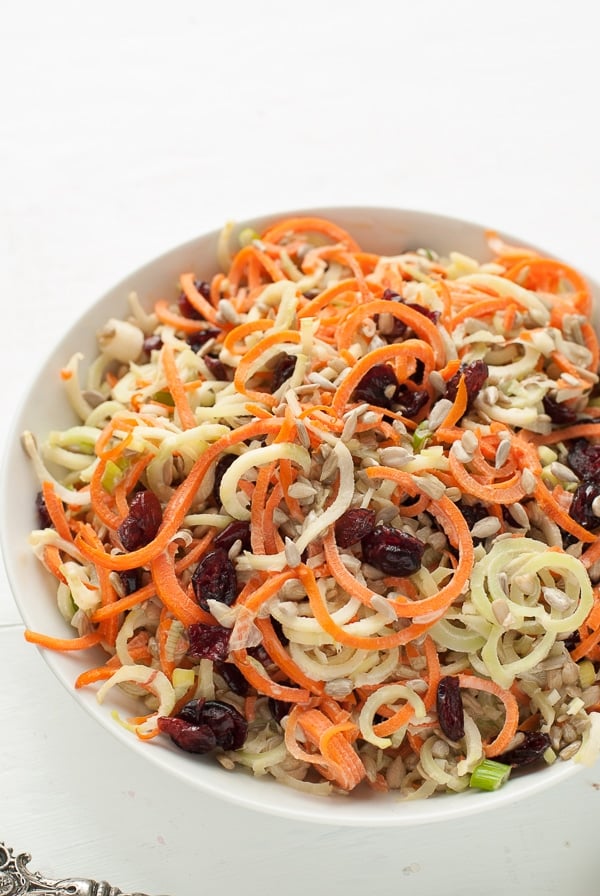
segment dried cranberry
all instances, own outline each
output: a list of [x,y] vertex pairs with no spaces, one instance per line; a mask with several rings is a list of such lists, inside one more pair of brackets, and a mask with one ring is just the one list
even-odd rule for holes
[[353,399],[388,409],[392,409],[399,385],[393,368],[387,364],[379,364],[371,367],[361,380],[354,391]]
[[600,496],[600,485],[592,482],[583,482],[575,491],[569,511],[571,518],[585,528],[592,529],[600,526],[600,519],[594,513],[592,509],[592,505],[595,499]]
[[205,355],[203,359],[214,381],[227,381],[229,379],[226,366],[218,359],[214,358],[209,355]]
[[202,699],[196,699],[188,702],[175,717],[161,717],[158,721],[159,730],[170,735],[173,741],[181,748],[189,752],[205,753],[219,747],[225,750],[239,749],[244,743],[247,733],[247,723],[243,716],[230,704],[220,701],[206,701]]
[[578,630],[576,629],[565,638],[563,642],[565,648],[569,653],[574,650],[577,645],[581,642],[581,636]]
[[416,303],[407,303],[409,307],[426,317],[435,324],[437,324],[439,320],[440,316],[440,312],[432,310],[421,305]]
[[584,439],[577,439],[571,446],[567,455],[567,464],[579,478],[587,482],[600,480],[600,444],[591,443]]
[[545,752],[551,744],[550,738],[546,733],[540,732],[526,732],[524,740],[516,747],[500,755],[495,757],[495,761],[514,767],[519,767],[540,760]]
[[563,402],[559,402],[548,393],[542,400],[544,411],[555,424],[572,424],[576,422],[577,418],[577,412],[572,408]]
[[268,705],[272,716],[279,724],[285,716],[289,714],[291,706],[288,702],[280,701],[276,700],[270,697],[268,700]]
[[363,557],[366,562],[385,573],[396,576],[410,575],[420,568],[423,554],[425,549],[425,544],[415,537],[393,527],[378,525],[366,536],[361,541]]
[[118,536],[126,551],[134,551],[144,546],[154,539],[162,522],[162,510],[160,502],[154,493],[150,491],[140,491],[135,494],[131,502],[128,515],[117,529]]
[[386,301],[401,300],[400,294],[389,288],[386,288],[383,293],[382,299]]
[[357,508],[350,508],[338,518],[335,524],[335,534],[337,545],[342,548],[347,548],[356,543],[372,532],[375,526],[375,520],[376,516],[375,511],[369,509]]
[[406,386],[403,385],[398,388],[396,395],[397,411],[404,417],[408,419],[414,419],[419,412],[427,403],[429,399],[429,395],[426,391],[416,390],[411,390]]
[[225,454],[218,461],[215,468],[215,475],[213,489],[213,494],[217,504],[221,505],[220,494],[220,489],[222,478],[227,470],[236,459],[236,454]]
[[232,663],[223,662],[218,664],[217,669],[218,672],[224,680],[228,688],[234,693],[241,696],[246,696],[249,690],[249,686],[248,682],[238,668]]
[[488,366],[483,360],[477,360],[467,364],[462,364],[457,372],[447,383],[446,388],[445,397],[451,401],[455,400],[461,377],[464,375],[468,398],[467,406],[470,407],[480,391],[481,391],[488,376]]
[[212,626],[201,623],[194,623],[188,626],[187,632],[189,644],[187,654],[196,659],[208,659],[214,661],[226,660],[229,653],[229,643],[231,635],[231,630],[219,625]]
[[37,493],[36,498],[35,505],[40,526],[41,529],[54,527],[48,511],[44,497],[41,491]]
[[203,724],[207,724],[212,730],[216,738],[217,745],[225,750],[235,750],[240,748],[244,743],[247,733],[247,723],[243,716],[231,705],[222,701],[213,700],[205,703],[201,711],[201,719]]
[[236,520],[228,525],[220,532],[215,537],[213,541],[213,547],[218,547],[228,552],[237,540],[241,540],[243,550],[251,550],[251,538],[250,523],[246,521],[238,521]]
[[163,342],[160,336],[154,334],[145,338],[143,344],[143,351],[149,354],[155,350],[159,350],[162,348]]
[[278,357],[278,359],[273,371],[273,376],[271,388],[273,394],[291,377],[295,369],[296,363],[296,357],[282,352]]
[[190,347],[194,352],[198,352],[208,341],[219,336],[221,330],[211,327],[207,327],[194,333],[189,334],[186,341]]
[[452,741],[459,741],[464,735],[464,711],[458,678],[454,676],[444,676],[439,681],[436,698],[438,721],[442,732]]
[[142,580],[142,570],[139,568],[129,570],[121,571],[118,573],[123,589],[125,595],[133,593],[141,588]]
[[194,593],[199,604],[204,610],[209,610],[208,600],[214,600],[225,604],[229,606],[233,604],[237,595],[237,578],[234,566],[227,553],[223,548],[217,548],[210,551],[201,558],[192,576],[191,580]]
[[201,754],[210,752],[216,748],[217,742],[215,734],[209,725],[196,725],[177,717],[158,717],[158,727],[161,732],[169,735],[174,744],[186,752]]

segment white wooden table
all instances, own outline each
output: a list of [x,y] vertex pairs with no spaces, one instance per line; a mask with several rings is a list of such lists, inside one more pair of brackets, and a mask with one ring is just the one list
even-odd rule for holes
[[[56,0],[51,4],[5,4],[0,41],[0,80],[4,93],[0,122],[0,279],[2,310],[2,438],[35,363],[85,305],[142,261],[225,220],[286,208],[342,204],[384,204],[431,210],[481,221],[547,247],[600,279],[598,145],[594,127],[598,104],[595,14],[593,4],[546,2],[344,2],[277,3],[144,2],[88,4]],[[33,854],[32,866],[50,875],[105,878],[125,891],[191,896],[199,892],[244,894],[391,894],[486,896],[596,893],[600,874],[597,831],[600,818],[600,767],[582,773],[549,793],[491,814],[419,829],[344,829],[295,823],[240,810],[165,779],[88,718],[51,675],[36,649],[24,643],[20,620],[3,575],[0,581],[0,841]]]

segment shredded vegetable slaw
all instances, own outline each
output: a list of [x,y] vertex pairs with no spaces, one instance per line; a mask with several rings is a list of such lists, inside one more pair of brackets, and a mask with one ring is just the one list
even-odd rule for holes
[[600,632],[600,498],[590,469],[600,465],[599,349],[590,319],[592,298],[584,279],[573,268],[488,235],[494,260],[482,263],[457,251],[442,258],[428,246],[386,257],[365,251],[333,221],[298,217],[279,222],[260,234],[245,230],[230,255],[231,228],[225,230],[220,249],[222,271],[205,282],[186,272],[170,297],[159,300],[149,313],[132,294],[128,320],[109,320],[98,336],[99,353],[85,373],[77,353],[60,373],[78,424],[37,441],[30,432],[22,438],[40,483],[40,528],[31,534],[32,549],[55,580],[58,610],[74,629],[74,638],[57,639],[28,630],[28,640],[55,651],[102,647],[106,659],[79,676],[75,687],[97,687],[100,702],[117,686],[144,703],[144,715],[119,719],[137,737],[213,755],[229,771],[238,765],[308,792],[351,791],[361,783],[411,799],[476,787],[495,790],[517,766],[574,758],[592,762],[598,751]]

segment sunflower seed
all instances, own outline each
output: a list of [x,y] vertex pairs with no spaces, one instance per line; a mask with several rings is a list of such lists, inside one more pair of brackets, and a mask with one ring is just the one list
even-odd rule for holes
[[327,480],[337,472],[338,466],[338,462],[337,455],[332,452],[328,456],[324,462],[321,470],[320,481],[323,482]]
[[500,521],[495,516],[488,516],[475,523],[471,530],[471,536],[479,538],[485,538],[498,532],[501,527]]
[[491,605],[492,611],[499,625],[508,628],[510,624],[514,621],[507,603],[504,599],[495,599]]
[[311,372],[308,377],[309,382],[318,386],[326,391],[336,392],[336,388],[331,381],[330,381],[317,372]]
[[522,591],[524,595],[530,595],[536,592],[537,584],[537,578],[531,574],[521,574],[514,577],[514,584]]
[[432,407],[428,420],[428,427],[430,431],[436,430],[443,422],[453,405],[452,401],[443,397]]
[[521,485],[524,490],[526,494],[531,494],[535,491],[536,485],[536,480],[535,476],[531,470],[527,466],[522,470],[520,481],[521,481]]
[[304,448],[309,449],[311,444],[309,435],[306,426],[302,420],[296,420],[296,429],[298,437],[300,443]]
[[295,482],[289,486],[288,491],[289,496],[297,500],[301,500],[314,497],[317,493],[315,488],[311,485],[301,482]]
[[478,440],[476,434],[471,430],[466,430],[463,434],[461,438],[461,443],[466,452],[473,455],[476,450],[478,446]]
[[240,324],[240,317],[230,300],[226,299],[220,299],[218,309],[218,314],[222,321],[236,325]]
[[356,409],[346,418],[341,435],[341,440],[344,442],[348,442],[353,436],[355,432],[358,421],[358,414]]
[[529,519],[524,507],[521,503],[517,502],[507,507],[508,511],[516,523],[523,528],[528,529],[530,525]]
[[383,596],[375,594],[371,599],[371,608],[384,617],[387,621],[392,622],[396,621],[397,615],[393,605]]
[[454,486],[446,487],[446,497],[454,503],[461,500],[462,496],[462,493],[459,488]]
[[563,611],[567,610],[571,607],[572,603],[571,599],[562,590],[552,587],[542,587],[542,593],[547,603],[553,608],[559,611]]
[[352,680],[347,678],[342,678],[338,679],[329,680],[325,685],[324,690],[328,695],[339,699],[347,697],[352,691],[354,686]]
[[442,482],[433,476],[429,476],[413,476],[413,480],[418,489],[433,500],[438,500],[445,494],[445,487]]
[[413,455],[405,448],[397,446],[380,449],[380,454],[381,460],[384,465],[394,467],[400,467],[409,462],[413,459]]
[[473,453],[467,451],[464,447],[462,441],[457,441],[452,444],[451,452],[456,458],[460,463],[464,464],[468,463],[473,460]]
[[505,463],[509,455],[511,447],[511,443],[509,439],[504,439],[499,442],[496,452],[495,459],[495,469],[500,469]]
[[285,551],[286,561],[289,567],[294,568],[300,565],[302,561],[301,555],[295,543],[288,537],[285,538]]
[[437,394],[444,394],[446,387],[446,383],[445,381],[439,372],[434,370],[430,373],[429,378],[429,382],[430,386],[434,389]]
[[581,740],[577,740],[564,747],[559,753],[559,755],[562,760],[567,760],[573,758],[578,752],[581,746]]
[[566,482],[577,483],[579,480],[575,473],[565,465],[557,461],[551,463],[549,468],[551,473],[559,480]]
[[377,423],[379,419],[379,415],[374,412],[370,411],[365,411],[361,416],[361,422],[368,425],[372,424]]

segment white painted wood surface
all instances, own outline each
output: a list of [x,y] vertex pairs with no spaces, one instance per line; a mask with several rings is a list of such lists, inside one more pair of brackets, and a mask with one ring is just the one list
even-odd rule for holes
[[[145,2],[86,4],[57,0],[52,3],[4,4],[0,41],[0,258],[0,284],[4,323],[0,363],[3,383],[2,440],[33,366],[81,309],[122,275],[163,250],[232,218],[310,205],[381,204],[420,208],[478,220],[547,247],[600,279],[598,146],[595,126],[598,87],[595,6],[587,3],[529,2],[326,2]],[[0,583],[0,840],[33,854],[33,866],[50,874],[105,878],[124,889],[183,896],[204,893],[359,894],[363,892],[503,896],[508,893],[581,896],[598,890],[597,828],[600,817],[600,767],[583,773],[555,790],[492,815],[410,831],[310,827],[235,809],[161,778],[89,719],[52,677],[36,650],[24,643],[19,618],[2,572]]]

